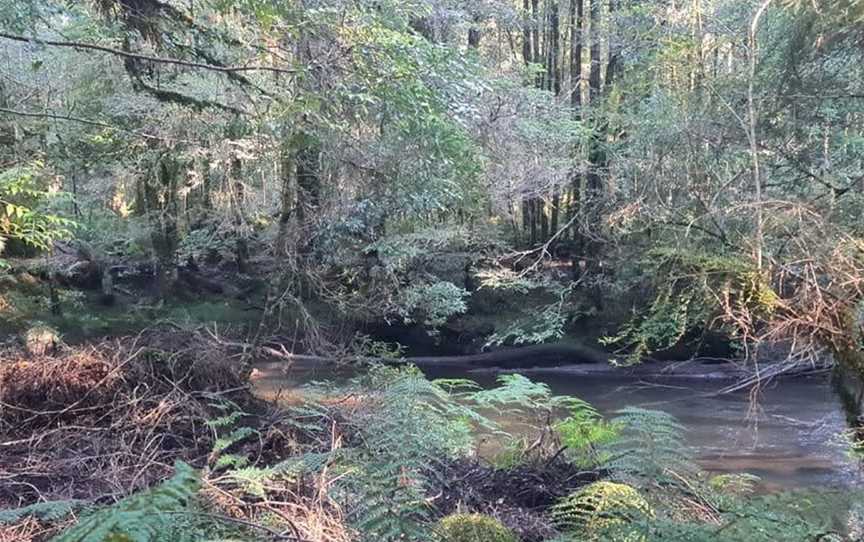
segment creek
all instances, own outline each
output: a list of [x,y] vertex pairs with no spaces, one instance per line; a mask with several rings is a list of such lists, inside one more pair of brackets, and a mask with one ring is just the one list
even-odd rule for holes
[[[686,440],[697,463],[711,473],[734,473],[745,472],[759,476],[761,491],[804,488],[855,487],[864,481],[859,462],[850,454],[850,445],[843,435],[849,429],[842,403],[828,375],[781,379],[762,386],[757,393],[745,391],[717,394],[729,382],[709,379],[621,376],[607,373],[583,374],[579,366],[517,371],[534,380],[546,383],[555,395],[573,395],[589,402],[606,416],[614,416],[615,411],[626,406],[637,406],[665,411],[677,417],[686,430]],[[314,380],[347,378],[347,373],[296,365],[286,371],[282,363],[258,364],[253,378],[256,393],[265,398],[298,398],[304,383]],[[494,386],[498,373],[488,370],[434,369],[426,368],[428,378],[469,378],[485,388]],[[506,416],[498,421],[507,426]],[[519,427],[506,427],[511,431],[519,431]]]

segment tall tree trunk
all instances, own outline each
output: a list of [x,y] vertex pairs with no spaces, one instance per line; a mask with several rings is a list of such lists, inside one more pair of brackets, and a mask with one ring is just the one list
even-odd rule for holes
[[[523,0],[523,15],[524,19],[523,28],[523,44],[522,51],[524,64],[528,66],[534,62],[535,58],[535,39],[536,33],[534,27],[534,18],[537,8],[537,0]],[[536,234],[530,234],[532,230],[536,231],[534,224],[534,219],[533,202],[531,198],[523,195],[521,203],[522,211],[522,228],[532,244],[536,241]]]
[[475,14],[472,18],[472,22],[469,28],[468,33],[468,47],[475,50],[479,48],[482,35],[480,26],[481,20],[479,14]]
[[601,50],[599,37],[600,33],[601,17],[600,0],[591,0],[590,15],[591,22],[590,31],[590,60],[589,83],[589,101],[593,104],[595,99],[599,97],[601,90]]
[[[571,89],[570,102],[575,120],[582,120],[583,43],[584,27],[584,0],[570,0],[570,85]],[[570,210],[571,216],[577,216],[582,213],[581,205],[584,179],[581,170],[580,160],[581,156],[581,149],[578,145],[573,151],[575,160],[571,176],[571,187]],[[582,253],[582,239],[579,220],[573,220],[573,237],[576,242],[576,253]]]
[[239,157],[235,157],[231,160],[230,175],[232,222],[234,231],[235,241],[235,260],[239,273],[246,273],[248,270],[248,265],[249,253],[248,244],[245,233],[244,203],[245,199],[245,185],[242,179],[242,163]]
[[177,181],[183,165],[167,153],[157,162],[156,177],[152,182],[144,181],[143,196],[146,202],[147,212],[151,225],[151,240],[155,256],[156,278],[158,291],[161,298],[165,299],[175,286],[177,278],[176,253],[179,243],[177,223]]
[[321,193],[320,174],[320,144],[315,136],[309,134],[301,133],[296,138],[297,143],[296,162],[296,174],[298,198],[297,213],[300,221],[305,222],[315,215],[320,204]]
[[523,33],[522,54],[523,62],[527,65],[531,63],[533,58],[532,39],[531,27],[529,18],[530,8],[529,0],[523,0],[523,15],[524,19],[523,28]]
[[551,2],[549,18],[548,60],[548,90],[552,91],[556,96],[560,94],[561,88],[561,81],[559,64],[560,48],[560,25],[558,4],[557,0]]
[[759,146],[757,128],[757,114],[755,96],[755,80],[757,68],[758,42],[758,30],[761,18],[769,7],[771,0],[763,0],[752,19],[749,30],[749,77],[747,94],[748,116],[748,122],[746,128],[750,149],[755,196],[756,211],[755,215],[756,225],[754,255],[757,268],[761,271],[763,267],[764,226],[762,185],[759,154]]
[[583,53],[582,46],[583,41],[582,37],[584,8],[583,0],[571,0],[570,5],[570,82],[571,90],[570,103],[574,110],[578,110],[581,106],[582,100],[581,84],[582,78],[582,57]]

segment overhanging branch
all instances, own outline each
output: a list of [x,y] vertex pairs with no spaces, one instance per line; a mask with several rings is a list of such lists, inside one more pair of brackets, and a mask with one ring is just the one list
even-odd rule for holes
[[44,40],[0,32],[0,37],[13,41],[46,45],[50,46],[99,51],[130,59],[182,66],[190,68],[207,70],[234,75],[238,72],[263,71],[291,74],[297,73],[297,70],[269,66],[255,65],[233,66],[223,66],[148,55],[133,53],[110,47],[90,43],[65,41]]

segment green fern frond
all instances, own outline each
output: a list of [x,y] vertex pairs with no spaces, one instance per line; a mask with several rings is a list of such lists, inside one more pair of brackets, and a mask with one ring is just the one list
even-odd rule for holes
[[637,490],[627,485],[605,481],[600,481],[591,484],[564,499],[552,509],[552,517],[557,527],[566,532],[579,533],[583,540],[603,540],[611,528],[653,517],[655,513]]
[[620,423],[606,421],[593,406],[586,402],[572,397],[571,402],[570,415],[555,426],[563,444],[568,450],[575,463],[580,466],[586,468],[605,463],[609,458],[609,451],[602,449],[611,445],[620,436]]
[[368,412],[354,423],[363,444],[351,451],[350,476],[345,477],[341,486],[342,496],[354,525],[363,535],[364,539],[377,541],[426,540],[428,533],[424,525],[432,518],[425,500],[426,490],[438,474],[443,461],[471,449],[473,442],[471,434],[471,421],[476,415],[467,408],[456,403],[443,388],[429,381],[415,368],[373,368],[370,372],[371,389]]
[[323,466],[335,458],[335,453],[309,453],[290,458],[269,467],[264,468],[239,464],[233,469],[228,472],[221,479],[233,483],[248,494],[262,498],[266,496],[267,486],[276,481],[289,481],[297,479],[301,474],[320,471]]
[[199,484],[199,474],[188,465],[179,461],[175,466],[175,475],[157,487],[129,497],[108,508],[99,511],[83,519],[75,526],[54,538],[51,542],[157,542],[182,539],[176,533],[170,534],[176,524],[176,514],[185,512],[188,501],[196,494]]
[[676,485],[684,478],[690,477],[698,472],[698,468],[692,463],[683,437],[684,427],[672,416],[665,412],[634,407],[629,407],[619,411],[613,421],[620,429],[620,434],[607,448],[610,457],[604,466],[611,471],[616,479],[645,484]]
[[60,501],[52,501],[35,503],[21,508],[6,510],[0,510],[0,525],[15,523],[21,519],[30,516],[47,521],[55,521],[63,518],[70,514],[77,509],[86,506],[87,502],[79,500],[64,500]]

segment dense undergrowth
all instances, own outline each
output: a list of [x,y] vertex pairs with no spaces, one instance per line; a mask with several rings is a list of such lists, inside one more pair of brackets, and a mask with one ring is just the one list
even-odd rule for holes
[[[688,457],[681,426],[666,413],[628,407],[608,420],[578,398],[553,396],[547,387],[517,375],[502,376],[497,387],[484,390],[465,380],[430,381],[414,368],[373,366],[346,384],[316,383],[308,388],[305,399],[290,406],[267,403],[251,395],[244,347],[201,331],[160,329],[88,346],[63,347],[53,355],[33,356],[11,348],[3,352],[0,365],[0,540],[114,541],[249,540],[336,541],[444,540],[479,542],[609,540],[801,540],[859,540],[861,516],[852,493],[820,491],[754,495],[754,478],[745,474],[708,477]],[[504,411],[534,436],[522,441],[506,433],[493,419]],[[497,456],[481,458],[476,452],[479,439],[498,441]]]

